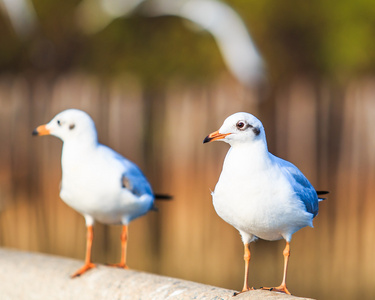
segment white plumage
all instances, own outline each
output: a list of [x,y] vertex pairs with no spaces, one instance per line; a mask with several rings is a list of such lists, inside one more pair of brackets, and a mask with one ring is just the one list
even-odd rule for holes
[[248,265],[250,258],[249,244],[258,238],[272,241],[282,239],[286,240],[287,246],[284,251],[285,261],[284,279],[281,285],[275,289],[289,294],[285,283],[287,266],[289,254],[289,243],[293,233],[306,226],[312,226],[313,218],[318,214],[318,194],[303,174],[292,164],[275,156],[268,152],[266,137],[263,125],[257,118],[250,114],[241,112],[232,115],[227,118],[219,130],[207,136],[204,142],[219,140],[229,143],[231,147],[226,156],[221,174],[213,193],[212,191],[213,204],[218,215],[224,220],[233,226],[240,232],[245,248],[245,258],[246,266],[244,287],[242,291],[246,291],[250,289],[247,282]]
[[133,163],[111,149],[98,143],[97,134],[94,122],[88,114],[76,109],[68,109],[55,116],[48,124],[37,127],[34,131],[33,135],[53,135],[61,139],[63,143],[61,162],[62,166],[62,176],[60,196],[62,200],[85,217],[86,225],[88,229],[86,260],[85,265],[72,276],[78,276],[94,266],[91,262],[92,227],[96,221],[107,224],[123,224],[121,263],[116,265],[127,269],[126,258],[127,226],[131,220],[143,215],[153,208],[154,196],[150,185],[140,169]]

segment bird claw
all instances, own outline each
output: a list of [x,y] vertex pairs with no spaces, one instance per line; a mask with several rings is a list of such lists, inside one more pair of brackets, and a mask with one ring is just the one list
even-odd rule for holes
[[86,264],[79,269],[73,274],[72,273],[71,278],[74,278],[82,275],[83,274],[87,271],[91,269],[96,267],[96,265],[92,263],[87,263],[89,264]]
[[284,293],[290,295],[292,294],[290,293],[285,285],[281,285],[277,287],[262,287],[259,289],[264,290],[279,292]]

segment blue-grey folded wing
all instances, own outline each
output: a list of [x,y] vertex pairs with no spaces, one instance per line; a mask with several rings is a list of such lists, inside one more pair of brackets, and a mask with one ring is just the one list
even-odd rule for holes
[[318,213],[318,196],[316,191],[309,181],[297,167],[291,163],[275,156],[274,157],[275,161],[280,167],[285,176],[287,177],[290,182],[295,193],[298,197],[304,204],[307,212],[311,213],[315,217]]
[[107,146],[101,145],[101,151],[105,152],[107,157],[110,157],[113,163],[118,166],[117,170],[121,173],[121,179],[118,184],[123,188],[130,190],[134,194],[138,196],[145,194],[153,195],[151,186],[146,178],[142,172],[137,165],[124,157]]
[[134,195],[140,196],[144,194],[148,194],[152,195],[153,193],[150,185],[146,178],[143,174],[141,170],[133,163],[127,159],[123,158],[123,163],[125,167],[122,176],[121,181],[122,187],[127,189],[131,191]]

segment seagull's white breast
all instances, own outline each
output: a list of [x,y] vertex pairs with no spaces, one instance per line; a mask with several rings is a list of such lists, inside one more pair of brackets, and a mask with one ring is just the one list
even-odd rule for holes
[[219,180],[212,195],[213,199],[213,204],[217,213],[220,217],[240,231],[267,240],[277,240],[283,238],[290,239],[292,234],[301,228],[308,225],[312,226],[312,214],[306,212],[305,206],[297,197],[294,193],[292,187],[277,165],[268,157],[268,152],[264,154],[249,153],[247,149],[235,149],[231,148],[226,157],[221,175]]

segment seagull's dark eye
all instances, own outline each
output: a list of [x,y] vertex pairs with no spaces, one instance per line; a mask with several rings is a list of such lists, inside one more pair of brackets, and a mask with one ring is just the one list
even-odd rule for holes
[[57,123],[60,127],[61,125],[61,121],[59,120],[57,120]]
[[238,121],[240,122],[237,122],[236,126],[238,129],[243,130],[245,127],[245,123],[242,121]]

